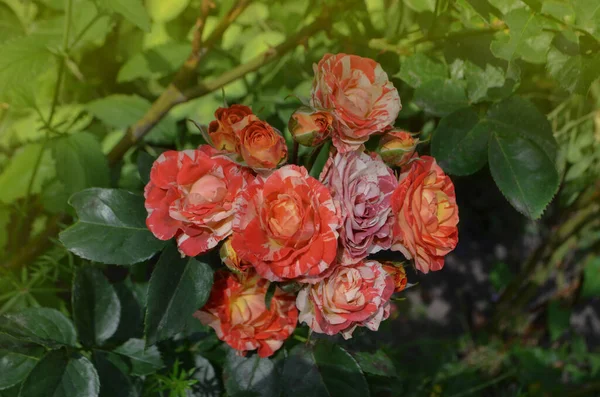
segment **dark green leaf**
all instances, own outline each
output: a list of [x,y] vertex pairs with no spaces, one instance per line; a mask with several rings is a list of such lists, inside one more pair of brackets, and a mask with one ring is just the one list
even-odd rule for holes
[[514,277],[508,265],[502,262],[498,262],[500,263],[495,264],[491,271],[489,276],[490,282],[495,290],[498,293],[508,285]]
[[92,134],[85,132],[75,134],[66,136],[53,141],[52,150],[53,155],[56,165],[56,172],[59,179],[64,185],[68,195],[89,187],[107,187],[109,184],[109,172],[107,160],[102,151],[100,144]]
[[397,376],[396,369],[390,358],[381,350],[377,350],[375,353],[357,352],[353,354],[363,372],[368,374],[380,376],[391,377]]
[[93,356],[93,362],[98,374],[101,386],[100,391],[100,397],[137,397],[137,393],[127,373],[122,367],[126,367],[125,363],[119,362],[120,358],[112,353],[106,353],[94,351]]
[[477,171],[485,165],[487,160],[487,148],[489,136],[489,129],[484,125],[479,125],[479,118],[476,112],[470,108],[463,108],[452,113],[441,120],[438,125],[432,138],[431,150],[433,155],[441,167],[448,173],[458,175],[468,175]]
[[414,101],[417,105],[427,112],[437,116],[444,116],[469,105],[468,99],[466,95],[464,82],[456,80],[436,78],[424,83],[415,90]]
[[490,139],[488,157],[491,173],[497,185],[506,198],[516,209],[532,219],[539,218],[557,190],[559,183],[559,177],[554,164],[542,149],[533,142],[515,135],[514,131],[506,129],[506,125],[496,123],[488,123],[492,133]]
[[331,142],[327,140],[320,149],[319,153],[316,158],[315,161],[310,170],[310,176],[314,177],[314,178],[318,179],[329,157]]
[[136,296],[136,292],[137,284],[128,280],[113,285],[117,294],[119,300],[121,304],[120,319],[118,328],[108,342],[111,344],[121,344],[132,338],[143,338],[143,319],[145,307],[145,302]]
[[94,367],[88,359],[82,356],[70,356],[64,351],[59,350],[50,353],[38,362],[24,382],[21,388],[19,397],[96,397],[99,393],[100,385],[97,372]]
[[0,347],[0,390],[4,390],[21,382],[26,378],[29,373],[35,366],[44,352],[43,347],[26,347],[14,348]]
[[78,331],[80,340],[86,346],[101,345],[114,334],[117,329],[119,323],[121,310],[121,305],[115,290],[104,276],[100,270],[90,266],[84,266],[77,271],[73,284],[72,300],[74,321]]
[[364,397],[370,395],[367,383],[359,366],[352,356],[341,347],[326,340],[319,340],[313,345],[298,345],[292,349],[284,365],[282,377],[282,381],[285,386],[284,391],[284,396],[343,397]]
[[210,294],[213,280],[213,272],[209,265],[198,261],[192,258],[182,258],[178,251],[173,245],[169,245],[163,252],[151,277],[148,293],[148,304],[145,322],[146,343],[150,345],[170,337],[183,330],[187,320],[193,313],[204,305]]
[[140,151],[138,154],[137,161],[138,173],[139,171],[141,181],[145,186],[149,182],[150,178],[150,174],[152,166],[155,160],[151,155],[144,151]]
[[203,357],[199,356],[194,356],[194,365],[195,371],[191,377],[199,382],[192,386],[194,390],[199,396],[206,397],[218,397],[223,395],[221,384],[210,361]]
[[132,367],[131,372],[132,375],[141,376],[152,374],[164,366],[159,350],[156,346],[145,347],[145,342],[141,339],[131,339],[124,344],[114,349],[114,353],[127,357],[131,360]]
[[76,336],[75,329],[70,320],[57,310],[48,308],[30,308],[17,313],[3,315],[0,319],[0,333],[5,333],[15,338],[43,345],[50,348],[57,348],[63,346],[75,346],[76,340]]
[[600,296],[600,256],[586,263],[584,270],[584,275],[583,284],[581,292],[581,298],[587,298],[596,297]]
[[400,72],[395,76],[401,79],[413,88],[417,88],[427,82],[436,79],[448,79],[448,69],[446,65],[433,60],[423,53],[419,52],[405,59],[402,63]]
[[137,54],[128,60],[120,69],[117,78],[117,82],[125,82],[132,81],[138,78],[150,79],[151,78],[162,77],[174,72],[183,64],[191,52],[191,44],[187,43],[170,43],[158,46]]
[[149,16],[141,0],[101,0],[100,4],[112,11],[121,15],[144,31],[149,32],[151,27],[151,24]]
[[145,225],[146,213],[144,206],[144,197],[123,190],[92,188],[74,194],[70,199],[70,203],[75,209],[79,217],[79,221],[59,234],[60,240],[69,250],[81,257],[98,262],[125,265],[137,263],[150,258],[164,246],[165,242],[155,238]]
[[225,388],[228,394],[233,396],[250,394],[262,397],[274,397],[279,396],[281,392],[279,380],[274,361],[267,358],[260,358],[257,354],[247,357],[240,357],[235,350],[229,349],[223,371],[223,377]]
[[270,283],[266,293],[265,296],[265,303],[267,310],[270,310],[271,302],[277,288],[277,284],[272,282],[273,283]]
[[548,71],[562,87],[572,93],[587,94],[592,82],[600,77],[600,53],[596,53],[591,55],[577,55],[573,56],[567,55],[552,47],[548,54],[548,60],[547,67]]
[[570,319],[571,313],[570,309],[563,307],[559,301],[551,301],[548,305],[547,319],[548,323],[548,327],[552,341],[557,340],[570,326]]

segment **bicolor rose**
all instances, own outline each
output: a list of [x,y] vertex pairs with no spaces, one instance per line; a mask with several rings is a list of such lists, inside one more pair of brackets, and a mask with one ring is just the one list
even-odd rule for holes
[[268,177],[258,176],[253,184],[249,185],[237,200],[237,211],[233,226],[232,245],[242,260],[250,262],[261,276],[272,281],[293,280],[312,283],[317,282],[330,267],[336,256],[338,230],[340,220],[334,202],[328,189],[314,178],[310,177],[305,168],[293,165],[287,165],[275,171]]
[[152,166],[149,183],[144,187],[145,205],[148,215],[146,222],[148,228],[158,239],[165,240],[176,237],[180,253],[190,256],[194,256],[207,251],[231,234],[233,219],[235,213],[234,202],[238,195],[253,179],[252,173],[220,155],[218,151],[207,145],[203,145],[198,150],[168,151],[160,155]]
[[289,131],[296,142],[306,146],[317,146],[328,138],[333,128],[333,117],[331,113],[326,111],[320,111],[307,106],[302,106],[291,115],[288,125]]
[[395,289],[394,292],[399,292],[403,291],[406,287],[408,281],[405,268],[401,263],[387,262],[381,262],[385,271],[389,274],[393,281]]
[[407,164],[415,152],[416,147],[419,142],[418,138],[414,138],[411,134],[405,131],[396,130],[386,133],[382,138],[377,151],[381,156],[383,161],[389,165],[401,167]]
[[398,183],[396,177],[391,169],[384,164],[376,154],[371,156],[365,153],[358,152],[338,153],[334,157],[330,157],[323,170],[320,179],[330,190],[334,199],[339,202],[341,212],[342,224],[340,231],[340,251],[339,260],[342,265],[353,264],[378,251],[390,248],[392,241],[391,237],[392,225],[391,196]]
[[441,269],[444,264],[444,256],[454,249],[458,241],[458,231],[457,226],[459,219],[454,187],[452,181],[437,164],[434,158],[429,156],[423,156],[413,160],[408,170],[401,174],[399,184],[392,197],[392,207],[395,215],[394,230],[394,242],[392,249],[401,251],[409,259],[413,259],[417,268],[424,273]]
[[247,351],[256,350],[260,357],[268,357],[281,347],[283,343],[293,332],[296,326],[298,315],[297,309],[294,305],[294,295],[286,293],[277,287],[272,298],[269,310],[265,304],[265,296],[270,282],[255,274],[247,277],[241,277],[226,271],[220,271],[215,274],[215,279],[209,299],[203,308],[193,315],[204,324],[213,327],[219,339],[244,355]]
[[304,287],[299,293],[296,300],[296,304],[300,312],[299,321],[307,324],[314,332],[332,335],[339,333],[346,339],[350,338],[356,326],[364,326],[371,330],[376,331],[381,321],[385,320],[389,315],[389,300],[394,291],[394,285],[392,280],[380,264],[375,261],[365,261],[349,266],[337,266],[333,272],[328,277],[316,284]]
[[[248,116],[235,126],[239,146],[238,151],[241,155],[245,163],[250,167],[256,169],[272,169],[276,167],[287,159],[287,146],[285,140],[279,131],[275,129],[266,122],[258,119],[252,116]],[[246,124],[241,128],[242,124]]]
[[234,132],[233,126],[242,120],[247,116],[252,115],[252,111],[249,107],[244,105],[235,104],[225,108],[220,107],[215,112],[215,120],[210,123],[208,127],[208,134],[214,147],[219,150],[232,153],[236,152],[237,144],[237,139]]
[[341,54],[326,54],[317,65],[313,67],[315,76],[313,82],[311,103],[314,107],[330,110],[334,116],[336,123],[333,134],[333,143],[340,152],[345,152],[358,149],[367,141],[372,134],[390,129],[398,115],[401,105],[399,94],[379,64],[373,60],[353,55]]

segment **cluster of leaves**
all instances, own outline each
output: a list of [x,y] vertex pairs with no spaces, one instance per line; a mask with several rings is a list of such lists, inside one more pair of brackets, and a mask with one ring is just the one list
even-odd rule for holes
[[[557,352],[531,347],[506,348],[501,342],[480,341],[466,349],[462,339],[415,351],[397,342],[368,354],[322,339],[305,343],[306,329],[300,328],[273,360],[237,356],[190,315],[206,301],[218,261],[213,255],[182,260],[171,245],[155,239],[146,227],[141,191],[148,178],[151,163],[163,150],[195,148],[203,139],[188,118],[206,125],[223,101],[248,104],[261,117],[288,135],[285,127],[300,98],[310,95],[311,66],[327,52],[347,52],[376,59],[398,87],[404,105],[397,127],[421,132],[422,154],[431,151],[445,171],[461,179],[488,167],[500,191],[516,209],[532,219],[540,218],[563,182],[556,205],[568,209],[600,175],[599,125],[600,9],[593,0],[349,0],[322,32],[313,35],[266,67],[245,74],[216,91],[177,105],[161,119],[134,149],[110,166],[107,155],[128,129],[146,115],[191,53],[194,26],[203,2],[199,0],[32,0],[0,0],[0,203],[0,259],[9,264],[0,274],[0,395],[204,396],[355,395],[474,395],[485,389],[497,395],[525,395],[558,388],[560,379],[582,384],[598,375],[598,359],[579,338]],[[276,46],[339,2],[303,0],[219,1],[204,23],[202,39],[208,38],[233,6],[249,3],[202,59],[195,77],[211,81]],[[551,343],[565,339],[570,311],[554,299],[546,312]],[[578,271],[584,275],[581,299],[600,296],[597,259],[591,258]],[[600,238],[600,225],[591,223],[575,245],[592,249]],[[310,173],[317,175],[326,158],[327,150],[315,157],[310,148],[300,147],[300,160],[317,165]],[[31,260],[26,252],[50,242],[49,248]],[[573,240],[561,244],[566,256]],[[535,386],[540,378],[553,384]]]

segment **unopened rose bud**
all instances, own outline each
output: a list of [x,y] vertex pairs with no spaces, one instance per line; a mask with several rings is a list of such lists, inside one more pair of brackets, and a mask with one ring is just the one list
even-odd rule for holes
[[401,263],[387,262],[383,262],[382,264],[385,271],[392,277],[394,284],[395,288],[395,292],[400,292],[406,288],[407,283],[407,279],[406,272],[403,265]]
[[381,139],[379,147],[377,151],[381,156],[384,162],[390,165],[399,167],[405,165],[412,157],[417,145],[419,142],[418,138],[414,138],[411,134],[405,131],[393,130],[383,136]]
[[239,257],[233,248],[231,242],[230,238],[224,242],[219,251],[222,262],[226,265],[228,269],[237,274],[242,274],[246,272],[251,266],[250,264],[244,261],[241,261]]
[[295,141],[305,146],[309,146],[313,147],[318,145],[324,141],[329,135],[332,129],[333,117],[329,112],[317,110],[307,106],[302,106],[293,113],[288,124],[289,130]]

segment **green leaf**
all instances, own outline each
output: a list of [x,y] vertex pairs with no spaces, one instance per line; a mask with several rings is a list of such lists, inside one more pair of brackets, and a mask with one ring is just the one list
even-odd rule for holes
[[436,0],[403,0],[403,1],[408,7],[417,12],[428,12],[426,11],[432,12],[435,10]]
[[23,383],[19,396],[22,397],[95,397],[99,395],[100,385],[97,372],[91,362],[86,358],[82,356],[69,356],[66,352],[58,350],[50,353],[40,360]]
[[52,144],[52,151],[56,166],[56,174],[60,181],[64,185],[66,192],[69,196],[74,193],[89,187],[107,187],[109,184],[109,171],[107,159],[102,152],[100,144],[92,134],[86,132],[82,132],[57,139]]
[[515,135],[513,131],[509,130],[505,124],[495,123],[490,123],[491,135],[489,144],[488,159],[492,175],[498,187],[510,203],[520,212],[532,219],[539,218],[559,187],[559,176],[553,162],[542,149],[533,142]]
[[22,36],[25,32],[22,24],[19,18],[12,8],[5,4],[0,2],[0,44],[14,37]]
[[45,150],[42,144],[28,144],[17,151],[14,155],[9,163],[0,175],[0,186],[10,186],[10,189],[0,189],[0,201],[8,205],[18,199],[26,196],[33,173],[35,164],[40,155],[40,151],[45,151],[41,154],[42,158],[32,186],[31,193],[36,194],[40,193],[45,182],[54,177],[55,173],[54,164],[50,152]]
[[234,349],[229,349],[223,369],[223,375],[224,385],[228,395],[234,396],[243,395],[253,395],[263,397],[277,397],[281,394],[279,379],[274,361],[267,358],[260,358],[257,354],[247,357],[239,356]]
[[72,296],[74,321],[77,328],[80,340],[85,345],[90,346],[94,345],[99,346],[114,334],[117,329],[120,318],[121,305],[115,290],[99,269],[89,266],[79,268],[74,278]]
[[[469,61],[456,60],[452,66],[453,78],[464,79],[466,83],[466,90],[468,98],[471,103],[476,103],[488,100],[497,99],[497,95],[493,94],[504,86],[506,82],[502,69],[498,67],[489,64],[483,69]],[[456,72],[460,76],[455,76]],[[509,89],[508,94],[512,93]]]
[[584,275],[583,284],[581,292],[581,298],[589,298],[596,297],[600,296],[600,257],[597,257],[586,264],[583,271]]
[[157,346],[152,346],[146,347],[143,339],[131,339],[124,344],[114,349],[114,353],[121,355],[130,359],[132,365],[131,374],[137,376],[142,376],[149,375],[164,367],[164,364]]
[[511,62],[517,59],[522,59],[530,63],[544,63],[553,37],[553,33],[543,30],[544,26],[540,17],[526,8],[520,8],[511,11],[505,17],[505,21],[509,27],[510,31],[509,35],[500,35],[496,40],[492,42],[490,48],[493,54],[497,57]]
[[74,194],[70,199],[70,203],[76,210],[79,220],[73,225],[61,232],[59,236],[61,242],[72,252],[83,258],[98,262],[123,265],[131,265],[150,258],[161,249],[166,243],[155,238],[145,225],[146,213],[143,197],[124,190],[112,189],[90,188]]
[[301,396],[328,397],[348,397],[357,396],[364,397],[370,395],[367,383],[359,366],[352,356],[340,346],[326,340],[319,340],[313,345],[297,345],[291,351],[284,364],[282,379],[284,386],[284,396],[289,397]]
[[100,0],[100,4],[112,11],[121,15],[144,31],[149,32],[151,25],[150,18],[141,0]]
[[489,130],[485,125],[479,124],[479,118],[476,112],[470,108],[463,108],[452,113],[441,120],[438,125],[433,135],[431,147],[432,154],[445,172],[456,175],[469,175],[481,169],[487,163],[487,148],[489,136]]
[[571,310],[563,307],[559,301],[551,301],[548,305],[548,310],[547,317],[548,327],[552,341],[557,340],[570,326],[570,322]]
[[183,64],[191,52],[191,43],[169,43],[163,45],[157,46],[145,51],[139,53],[130,58],[120,69],[117,78],[117,82],[125,82],[132,81],[139,78],[149,79],[162,77],[174,72]]
[[401,79],[413,88],[416,88],[429,81],[437,78],[442,79],[448,78],[448,69],[446,65],[433,60],[426,55],[420,52],[419,52],[405,59],[402,63],[400,72],[394,76]]
[[499,262],[494,265],[490,273],[489,279],[494,289],[497,293],[501,292],[512,280],[514,276],[507,264],[503,262]]
[[[136,289],[139,288],[139,284],[130,282],[130,280],[125,280],[124,282],[113,284],[119,300],[121,304],[120,319],[118,327],[107,343],[112,345],[121,344],[132,338],[139,338],[143,337],[143,318],[145,307],[145,296],[141,298],[136,295]],[[143,292],[144,296],[146,291]]]
[[[142,118],[151,107],[151,103],[147,100],[136,95],[130,95],[114,94],[91,102],[86,105],[88,111],[108,125],[115,128],[127,128]],[[168,115],[160,121],[144,139],[149,142],[156,143],[172,143],[175,137],[176,129],[175,120]]]
[[0,83],[0,98],[4,99],[8,99],[8,93],[16,89],[21,90],[23,85],[33,85],[44,71],[50,68],[54,65],[54,58],[48,49],[49,39],[43,35],[39,34],[19,37],[4,42],[0,47]]
[[390,358],[381,350],[377,350],[375,353],[357,352],[353,354],[363,372],[368,374],[387,377],[393,377],[397,376],[396,368]]
[[182,258],[176,248],[169,244],[162,254],[150,279],[145,327],[146,344],[150,345],[170,337],[183,330],[188,317],[190,317],[205,304],[210,294],[213,280],[213,272],[209,265],[198,261],[192,258]]
[[331,143],[330,141],[326,141],[320,149],[317,148],[316,150],[320,150],[315,161],[310,170],[310,176],[314,177],[314,178],[318,179],[329,157],[330,153]]
[[285,39],[285,35],[283,33],[275,31],[267,31],[256,35],[246,42],[240,56],[240,63],[246,63],[255,57],[258,56],[269,49],[281,44]]
[[76,342],[76,334],[75,329],[70,320],[57,310],[48,308],[30,308],[20,312],[6,315],[0,317],[0,333],[5,333],[17,339],[40,344],[52,349],[64,346],[75,346]]
[[573,56],[565,54],[553,47],[549,50],[547,67],[548,71],[563,88],[572,93],[577,93],[586,95],[592,83],[600,77],[600,54],[596,53],[591,55],[577,55]]
[[134,397],[138,395],[127,373],[127,366],[116,354],[94,351],[92,358],[94,366],[97,370],[101,386],[100,391],[100,397]]
[[163,0],[148,0],[146,4],[147,4],[149,14],[152,19],[157,22],[166,22],[170,21],[174,19],[185,10],[189,3],[189,0],[171,0],[167,2]]
[[277,288],[277,284],[272,282],[271,282],[266,292],[265,297],[265,305],[268,311],[269,309],[270,311],[271,302],[275,293]]
[[24,380],[37,363],[44,352],[43,347],[30,347],[12,348],[0,347],[0,391],[18,384]]
[[437,116],[445,116],[461,108],[468,106],[469,102],[465,92],[464,82],[448,79],[435,78],[428,81],[421,85],[415,90],[414,101],[417,105],[427,112]]

